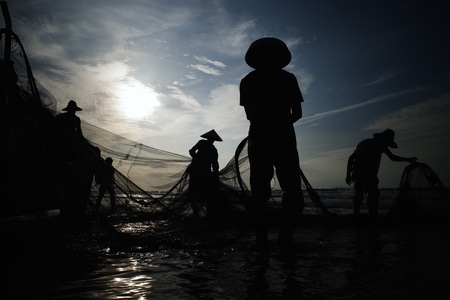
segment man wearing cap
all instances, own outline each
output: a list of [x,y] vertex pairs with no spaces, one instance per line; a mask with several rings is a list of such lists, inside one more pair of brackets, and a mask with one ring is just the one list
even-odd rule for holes
[[293,233],[297,219],[304,207],[304,201],[301,186],[300,170],[295,131],[293,124],[302,117],[302,106],[303,98],[296,77],[283,69],[291,61],[291,53],[284,42],[275,38],[267,37],[254,41],[250,46],[245,56],[246,63],[255,70],[246,75],[240,82],[240,105],[244,107],[246,116],[250,123],[248,152],[250,165],[251,208],[254,219],[255,232],[258,246],[268,247],[267,203],[271,196],[271,181],[273,177],[275,167],[277,178],[284,193],[282,201],[283,221],[281,230],[278,236],[278,242],[290,245],[293,241]]
[[398,156],[392,153],[389,149],[398,147],[394,140],[395,132],[391,129],[387,129],[380,133],[375,133],[372,138],[366,139],[360,142],[353,153],[348,160],[347,166],[346,183],[349,185],[354,184],[355,194],[353,200],[353,215],[360,215],[360,208],[365,195],[367,194],[367,201],[368,211],[370,216],[376,216],[378,213],[379,198],[380,194],[378,187],[379,180],[377,176],[381,160],[382,153],[384,153],[393,161],[414,163],[418,159],[415,157],[407,158]]
[[[218,178],[219,165],[218,160],[218,152],[216,148],[213,144],[216,141],[223,141],[213,128],[212,130],[202,135],[203,139],[197,142],[189,151],[189,153],[193,159],[190,166],[189,193],[191,200],[191,205],[195,219],[199,216],[199,203],[207,203],[207,210],[211,207],[214,189],[213,188],[217,182]],[[207,211],[207,214],[210,215],[211,211]]]

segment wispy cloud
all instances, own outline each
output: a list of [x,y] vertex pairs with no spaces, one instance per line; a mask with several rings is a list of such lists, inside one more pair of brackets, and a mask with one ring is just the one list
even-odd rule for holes
[[315,80],[315,76],[311,73],[309,72],[305,69],[301,69],[297,72],[296,73],[297,77],[298,83],[301,89],[302,93],[307,94],[310,87]]
[[204,63],[208,63],[213,65],[217,67],[224,68],[227,66],[223,63],[219,61],[217,61],[211,60],[203,56],[199,57],[200,56],[195,56],[195,58],[199,61]]
[[[250,43],[252,42],[251,32],[256,28],[257,24],[255,20],[234,21],[230,16],[226,16],[219,23],[214,16],[212,27],[209,31],[206,38],[199,39],[197,43],[222,55],[234,57],[242,57]],[[210,41],[216,41],[211,44]],[[227,12],[223,12],[224,14],[228,14]],[[209,42],[207,45],[205,41]]]
[[217,69],[207,65],[199,64],[194,64],[189,66],[197,70],[210,75],[217,75],[215,76],[221,75],[221,72]]
[[209,100],[203,111],[203,118],[205,123],[211,127],[218,128],[228,138],[240,138],[245,137],[248,130],[248,122],[246,119],[243,107],[239,105],[239,85],[227,84],[218,87],[212,90],[210,94]]
[[201,106],[199,102],[193,97],[184,93],[179,87],[175,86],[171,85],[173,86],[168,86],[171,91],[171,92],[169,96],[174,99],[176,99],[180,101],[183,107],[190,110],[197,110],[201,109]]
[[326,111],[314,114],[315,115],[303,117],[299,123],[306,124],[313,123],[317,121],[326,117],[357,109],[366,106],[370,105],[391,99],[411,94],[413,94],[424,91],[430,88],[430,86],[424,86],[416,88],[409,89],[397,92],[380,95],[368,100],[358,103],[350,105],[336,109]]
[[391,69],[393,70],[388,70],[383,72],[383,74],[379,76],[374,80],[370,82],[364,84],[359,87],[363,88],[361,87],[367,87],[375,85],[394,78],[398,76],[402,71],[401,69]]
[[450,94],[446,94],[435,98],[429,99],[423,102],[408,106],[394,112],[385,114],[385,115],[377,119],[365,128],[367,130],[378,130],[386,128],[393,128],[417,134],[419,133],[428,136],[442,135],[444,133],[450,136],[450,123],[447,121],[450,120]]

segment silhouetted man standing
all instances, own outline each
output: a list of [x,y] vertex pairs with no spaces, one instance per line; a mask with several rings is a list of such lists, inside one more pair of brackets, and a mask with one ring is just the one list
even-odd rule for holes
[[268,232],[267,223],[267,204],[271,194],[271,187],[270,183],[274,174],[274,167],[281,188],[284,192],[282,201],[283,223],[277,240],[282,244],[291,244],[293,240],[293,233],[297,217],[302,213],[304,202],[301,186],[301,179],[295,132],[293,124],[302,117],[302,110],[301,105],[303,98],[296,77],[283,69],[291,61],[291,54],[285,43],[275,38],[263,38],[251,43],[245,57],[246,63],[255,70],[251,72],[242,79],[240,85],[240,104],[244,107],[247,118],[250,122],[248,151],[250,164],[251,206],[254,217],[255,230],[258,246],[267,247]]
[[59,153],[63,160],[73,163],[78,163],[81,149],[84,139],[82,132],[81,125],[81,120],[76,114],[77,111],[83,111],[77,104],[74,100],[70,100],[65,108],[63,108],[64,113],[58,114],[56,117],[56,128],[60,142],[60,146]]
[[197,142],[189,151],[189,153],[193,159],[190,166],[189,192],[193,214],[196,219],[199,215],[199,204],[206,204],[208,217],[212,217],[213,204],[211,201],[216,200],[216,191],[218,179],[219,164],[218,161],[218,152],[215,146],[213,145],[214,141],[223,141],[214,129],[200,136],[205,138]]
[[88,176],[87,165],[83,161],[84,157],[83,152],[87,143],[82,133],[80,118],[75,113],[82,110],[74,100],[70,100],[65,108],[63,108],[64,113],[58,114],[55,119],[56,132],[58,141],[57,155],[61,172],[60,177],[64,193],[63,201],[61,205],[61,214],[66,216],[75,220],[79,218],[81,214],[85,211],[91,186],[91,176]]
[[96,208],[99,209],[103,198],[106,191],[108,191],[110,198],[111,211],[115,211],[115,193],[114,188],[115,180],[114,176],[115,170],[113,166],[112,167],[113,160],[111,157],[107,157],[104,161],[103,164],[99,165],[99,169],[95,175],[96,182],[100,185],[99,190],[99,194],[96,201]]
[[377,176],[381,160],[382,153],[384,153],[393,161],[414,163],[418,159],[415,157],[407,158],[394,155],[388,148],[398,148],[394,140],[395,132],[391,129],[387,129],[381,133],[375,133],[372,138],[363,140],[357,145],[356,149],[349,158],[347,164],[346,183],[350,185],[354,183],[355,194],[353,200],[353,215],[360,215],[360,208],[366,194],[367,194],[367,203],[369,215],[375,217],[378,213],[379,199],[380,193],[378,187],[379,180]]

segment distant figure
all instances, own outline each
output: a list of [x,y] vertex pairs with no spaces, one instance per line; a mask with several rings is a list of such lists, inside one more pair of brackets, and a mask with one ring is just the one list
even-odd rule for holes
[[212,206],[217,186],[219,166],[218,159],[218,152],[213,143],[216,141],[223,141],[214,129],[200,136],[205,138],[197,142],[189,151],[189,153],[193,159],[192,160],[190,167],[189,194],[194,217],[197,218],[199,215],[199,203],[206,203],[207,207],[207,216],[211,213]]
[[281,187],[284,192],[282,202],[283,221],[281,230],[278,236],[278,243],[289,245],[293,243],[293,234],[296,222],[304,207],[304,200],[301,187],[301,178],[295,131],[293,124],[302,117],[302,110],[301,103],[304,101],[296,78],[294,75],[282,69],[291,62],[291,54],[285,43],[279,39],[267,37],[254,41],[250,46],[245,56],[246,63],[255,70],[246,75],[240,82],[240,105],[244,107],[247,118],[250,122],[248,151],[250,166],[251,206],[254,217],[255,232],[258,246],[268,247],[267,203],[271,196],[271,181],[273,177],[275,168],[277,177]]
[[63,108],[64,113],[58,114],[56,117],[56,129],[58,134],[58,138],[60,143],[59,155],[63,160],[68,161],[72,163],[77,162],[79,159],[82,144],[84,141],[84,139],[81,127],[81,120],[76,114],[77,111],[83,111],[77,104],[74,100],[70,100],[65,108]]
[[368,210],[370,216],[378,216],[379,199],[380,193],[378,187],[379,180],[377,176],[381,160],[382,153],[384,153],[393,161],[415,163],[417,159],[416,157],[406,158],[395,155],[388,149],[398,147],[394,140],[395,133],[392,129],[387,129],[381,133],[375,133],[372,138],[366,139],[360,142],[353,153],[348,159],[346,178],[345,180],[348,185],[354,184],[353,215],[360,215],[360,208],[366,194]]
[[99,209],[102,200],[106,191],[108,191],[110,198],[111,209],[115,211],[115,196],[114,185],[115,181],[114,176],[115,170],[112,164],[113,160],[111,157],[107,157],[104,162],[104,164],[100,166],[95,175],[95,181],[100,185],[99,190],[99,194],[96,201],[96,208]]
[[89,162],[88,160],[89,166],[88,172],[89,194],[92,187],[92,184],[94,180],[95,175],[101,168],[104,164],[104,160],[101,156],[101,152],[100,148],[95,146],[91,146],[90,148],[89,157]]

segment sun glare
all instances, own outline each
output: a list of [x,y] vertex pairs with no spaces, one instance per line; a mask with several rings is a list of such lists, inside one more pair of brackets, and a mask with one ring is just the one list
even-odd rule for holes
[[150,88],[140,83],[134,83],[132,84],[127,84],[121,87],[119,91],[119,98],[120,104],[124,114],[131,118],[142,118],[152,113],[155,108],[159,106],[159,102],[157,98],[157,93]]

